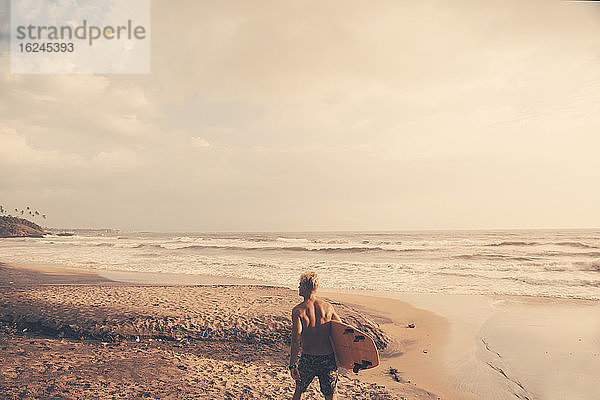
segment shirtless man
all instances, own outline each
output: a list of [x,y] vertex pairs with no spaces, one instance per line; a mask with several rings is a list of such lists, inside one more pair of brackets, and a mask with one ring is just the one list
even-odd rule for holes
[[[290,370],[292,378],[296,381],[296,386],[293,400],[300,400],[315,376],[319,377],[320,388],[326,400],[333,400],[338,379],[336,362],[332,347],[329,340],[330,324],[331,320],[341,321],[339,317],[335,312],[332,305],[315,297],[318,286],[317,273],[311,272],[301,274],[299,286],[299,295],[304,297],[304,301],[293,308],[292,313],[292,332],[290,362]],[[302,344],[302,355],[298,362],[298,357],[300,349],[300,340]]]

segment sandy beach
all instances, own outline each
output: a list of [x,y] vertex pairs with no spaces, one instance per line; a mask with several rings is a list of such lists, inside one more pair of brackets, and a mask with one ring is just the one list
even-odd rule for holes
[[[8,399],[189,399],[291,399],[294,385],[287,370],[291,308],[301,300],[294,290],[254,282],[198,275],[114,273],[98,274],[90,271],[40,266],[0,264],[0,397]],[[381,366],[357,374],[342,369],[338,389],[340,399],[552,399],[590,399],[598,397],[600,357],[600,306],[597,301],[526,297],[462,296],[419,294],[399,294],[397,299],[377,293],[323,291],[320,295],[333,303],[343,320],[370,334],[380,349]],[[316,379],[304,398],[322,399]]]
[[[2,264],[0,283],[3,293],[0,305],[0,392],[5,399],[149,398],[162,399],[198,398],[213,399],[281,399],[291,397],[293,386],[287,368],[291,308],[299,301],[297,294],[290,289],[250,285],[167,285],[115,282],[92,273],[42,267],[26,267]],[[356,375],[350,371],[342,371],[338,388],[339,398],[356,399],[467,399],[451,388],[435,366],[436,350],[442,346],[447,326],[443,318],[396,300],[377,301],[373,298],[326,293],[343,319],[373,336],[381,350],[382,366]],[[316,379],[305,398],[321,399]],[[398,372],[390,375],[390,367]]]

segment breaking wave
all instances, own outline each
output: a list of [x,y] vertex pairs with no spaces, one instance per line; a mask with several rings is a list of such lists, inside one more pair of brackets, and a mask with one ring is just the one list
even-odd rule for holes
[[559,246],[564,246],[580,248],[594,248],[592,249],[600,248],[600,247],[591,245],[585,243],[579,242],[559,242],[555,243],[552,243]]
[[302,233],[149,233],[96,234],[83,232],[70,237],[52,237],[36,239],[0,241],[0,250],[3,260],[32,264],[49,262],[76,268],[89,268],[109,271],[160,272],[179,274],[200,274],[257,280],[285,286],[296,281],[298,272],[311,268],[322,276],[324,285],[330,288],[454,293],[459,294],[512,294],[586,298],[600,301],[600,231],[463,231],[362,233],[358,232]]
[[498,259],[514,261],[524,261],[522,262],[531,261],[536,261],[538,258],[516,256],[499,254],[487,254],[478,253],[474,254],[463,254],[449,257],[452,259],[473,260],[496,260]]
[[538,242],[534,242],[516,241],[502,241],[504,242],[488,244],[488,246],[531,246],[539,244]]
[[302,252],[338,253],[358,253],[381,252],[413,252],[424,251],[424,249],[388,249],[380,247],[322,247],[312,248],[300,246],[275,246],[253,247],[226,245],[222,246],[216,245],[191,245],[189,246],[178,247],[173,250],[194,250],[213,249],[230,250],[253,251],[259,252],[262,251],[279,251]]
[[600,248],[600,246],[596,246],[581,242],[575,241],[549,242],[525,241],[503,241],[501,242],[488,244],[487,246],[497,247],[502,246],[535,246],[548,245],[579,248],[584,248],[595,249]]

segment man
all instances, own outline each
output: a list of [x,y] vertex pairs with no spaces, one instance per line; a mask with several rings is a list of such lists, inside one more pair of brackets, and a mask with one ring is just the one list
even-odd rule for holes
[[[293,308],[292,313],[292,332],[290,362],[290,370],[292,378],[296,381],[296,386],[293,400],[300,400],[315,376],[319,377],[320,388],[326,400],[333,400],[338,377],[336,361],[329,338],[331,320],[342,321],[335,312],[332,305],[323,300],[316,298],[316,292],[318,288],[318,280],[317,275],[314,271],[301,274],[299,286],[299,295],[303,297],[304,301]],[[300,346],[300,339],[302,343],[302,355],[297,363]]]

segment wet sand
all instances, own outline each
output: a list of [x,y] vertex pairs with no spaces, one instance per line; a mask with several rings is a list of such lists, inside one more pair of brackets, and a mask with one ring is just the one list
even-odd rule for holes
[[444,376],[449,377],[453,387],[475,394],[477,398],[495,400],[524,399],[556,400],[560,399],[577,400],[600,399],[600,305],[599,301],[519,296],[505,296],[497,297],[456,295],[402,294],[399,298],[416,306],[430,310],[443,317],[449,322],[449,334],[440,358]]
[[[329,292],[322,294],[328,298],[342,303],[373,319],[390,338],[390,343],[381,353],[381,364],[378,368],[361,372],[361,379],[385,386],[393,392],[405,398],[477,399],[474,395],[466,391],[457,390],[450,376],[443,367],[444,350],[449,340],[449,321],[442,317],[426,310],[416,308],[409,304],[394,299],[349,293]],[[393,384],[389,384],[390,370],[397,371]]]
[[[61,269],[21,267],[2,264],[0,270],[0,396],[7,399],[72,399],[87,398],[110,399],[280,399],[291,398],[294,384],[287,369],[289,352],[290,310],[300,299],[294,291],[286,288],[251,285],[169,285],[115,282],[92,273]],[[350,371],[341,371],[338,389],[339,399],[458,399],[435,367],[436,350],[443,346],[445,324],[442,318],[393,299],[381,303],[390,313],[376,307],[373,299],[356,297],[346,299],[335,294],[327,294],[343,319],[374,337],[382,352],[382,366],[356,375]],[[316,379],[304,399],[321,399]],[[398,369],[395,377],[389,374],[389,366]],[[408,328],[408,320],[416,324],[416,328]],[[431,352],[424,353],[423,346]]]

